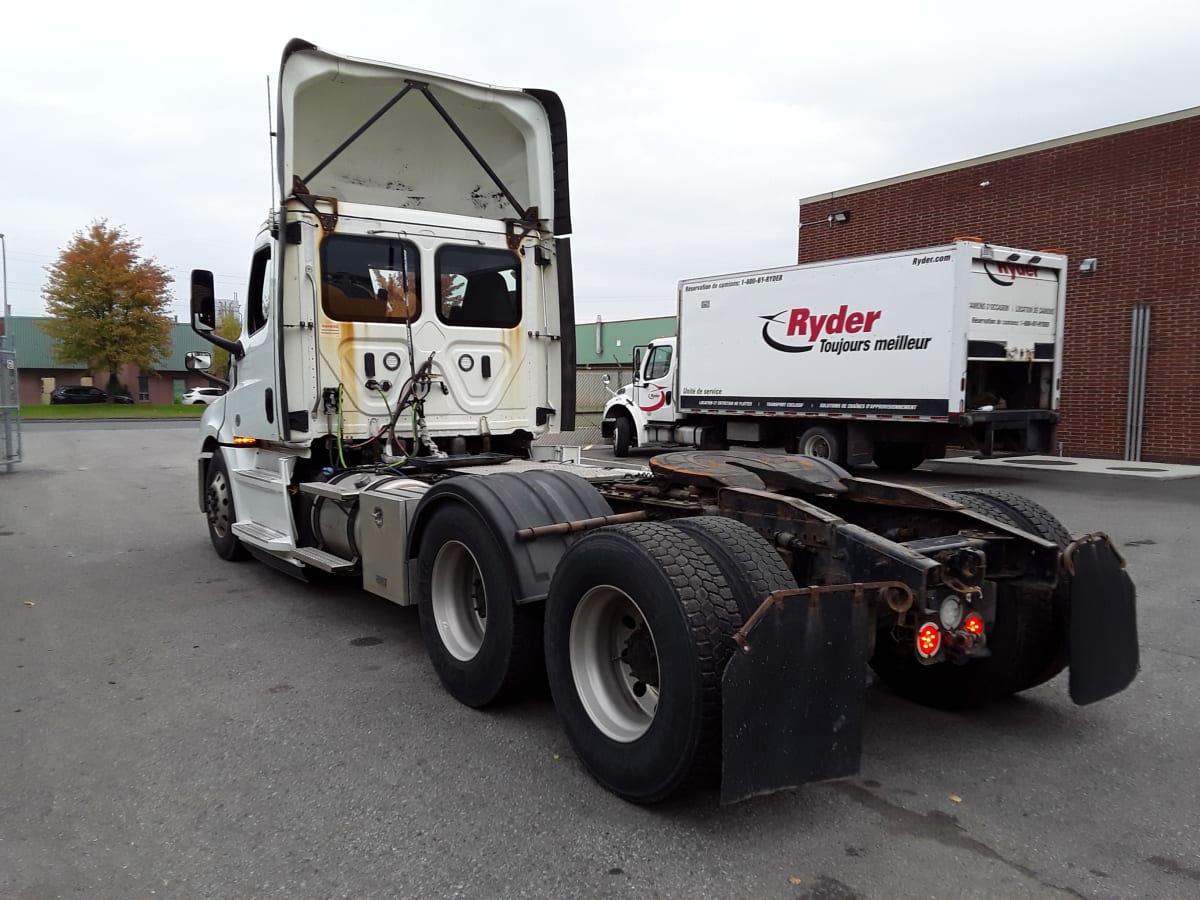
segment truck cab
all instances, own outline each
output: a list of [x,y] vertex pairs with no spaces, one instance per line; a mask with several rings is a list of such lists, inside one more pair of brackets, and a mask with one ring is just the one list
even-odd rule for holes
[[219,454],[227,470],[226,489],[240,516],[229,528],[242,543],[291,563],[304,542],[305,514],[283,486],[314,479],[326,468],[494,453],[526,456],[534,438],[548,431],[574,428],[574,328],[565,124],[557,95],[547,91],[502,89],[382,63],[335,56],[303,41],[292,41],[284,51],[279,82],[276,175],[279,200],[254,240],[241,336],[235,342],[216,335],[212,274],[199,269],[193,275],[193,328],[231,352],[229,391],[203,416],[201,468]]
[[624,458],[631,447],[671,446],[674,425],[678,417],[677,346],[676,337],[663,337],[633,348],[633,381],[613,393],[604,407],[602,429],[603,436],[612,440],[615,454]]

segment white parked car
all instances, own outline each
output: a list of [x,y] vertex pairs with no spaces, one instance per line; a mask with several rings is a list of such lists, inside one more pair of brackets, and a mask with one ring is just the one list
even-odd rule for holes
[[207,405],[225,393],[225,389],[214,387],[194,387],[185,392],[182,396],[181,402],[186,405],[194,405],[198,404]]

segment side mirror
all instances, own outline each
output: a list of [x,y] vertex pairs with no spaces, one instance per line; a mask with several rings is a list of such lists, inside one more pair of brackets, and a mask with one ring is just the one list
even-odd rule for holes
[[603,383],[607,388],[611,383],[611,379],[608,374],[604,374],[602,378]]
[[215,329],[216,323],[214,277],[212,271],[196,269],[191,272],[191,293],[190,304],[192,329],[202,335],[210,335]]
[[209,351],[188,351],[185,355],[185,367],[190,371],[206,372],[212,367],[212,353]]
[[190,300],[191,326],[194,331],[208,342],[227,351],[236,359],[243,359],[245,352],[240,340],[232,341],[216,333],[216,313],[214,280],[212,271],[196,269],[191,272],[191,296]]

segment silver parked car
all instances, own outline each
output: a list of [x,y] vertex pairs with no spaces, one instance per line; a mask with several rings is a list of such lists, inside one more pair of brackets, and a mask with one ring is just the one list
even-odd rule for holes
[[224,389],[216,387],[192,387],[182,395],[181,402],[186,405],[208,405],[225,393]]

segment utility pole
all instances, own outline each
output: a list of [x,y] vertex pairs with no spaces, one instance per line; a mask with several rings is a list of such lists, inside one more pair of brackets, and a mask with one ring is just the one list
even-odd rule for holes
[[4,334],[0,339],[0,460],[6,473],[11,473],[15,462],[20,462],[19,380],[10,332],[11,316],[7,292],[7,271],[5,234],[0,233],[0,281],[3,287]]
[[3,349],[9,345],[10,341],[8,333],[10,328],[10,312],[7,291],[6,243],[4,234],[0,232],[0,265],[2,265],[3,275],[3,301],[4,323],[4,333],[2,342],[0,342],[0,349]]

